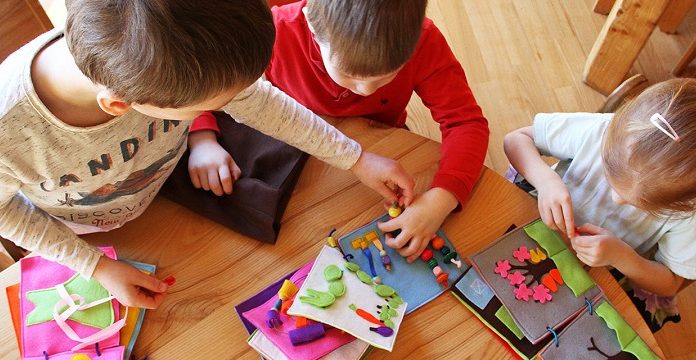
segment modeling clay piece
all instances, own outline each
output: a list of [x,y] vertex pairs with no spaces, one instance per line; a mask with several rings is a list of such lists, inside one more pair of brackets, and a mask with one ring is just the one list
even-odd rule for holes
[[394,296],[388,300],[386,299],[390,307],[397,309],[399,306],[403,304],[403,300],[397,295],[398,296]]
[[275,306],[271,309],[267,311],[266,316],[266,321],[265,321],[268,328],[275,328],[280,327],[283,323],[279,316],[279,310],[276,308],[279,308],[282,301],[279,299]]
[[336,280],[338,280],[342,278],[342,272],[338,266],[334,265],[328,265],[324,270],[324,279],[330,282]]
[[[391,258],[387,254],[378,236],[375,232],[370,232],[364,237],[371,239],[372,243],[379,251],[383,267],[388,271],[391,271],[392,265]],[[387,235],[392,236],[388,232],[385,236]]]
[[296,346],[305,343],[313,341],[323,337],[325,334],[324,325],[320,323],[314,323],[309,325],[289,331],[288,335],[292,344]]
[[378,311],[379,315],[379,319],[386,324],[386,322],[390,320],[391,318],[399,316],[398,315],[398,313],[387,305],[385,306],[379,306],[377,307],[381,310]]
[[300,316],[296,316],[295,319],[295,327],[298,328],[304,327],[310,324],[309,318],[308,320],[307,318]]
[[286,279],[279,290],[278,293],[279,298],[284,301],[292,299],[295,296],[299,289],[297,287],[294,283]]
[[442,256],[445,263],[453,263],[457,268],[461,268],[461,261],[457,259],[458,255],[456,252],[451,251],[451,249],[445,245],[444,239],[438,236],[434,236],[430,243],[433,249],[439,250]]
[[368,242],[365,237],[360,237],[351,241],[352,248],[356,250],[361,250],[361,251],[368,261],[370,272],[372,276],[372,281],[376,283],[381,283],[381,279],[377,275],[376,271],[372,257],[372,254],[368,246]]
[[301,302],[307,304],[322,308],[326,308],[334,303],[336,299],[332,293],[327,292],[323,292],[317,291],[313,289],[307,289],[307,296],[300,296],[299,298]]
[[331,281],[329,284],[329,292],[331,292],[336,298],[340,297],[345,294],[346,290],[346,286],[340,281]]
[[327,237],[327,241],[328,245],[334,248],[335,248],[338,246],[338,242],[333,236],[334,232],[335,234],[336,229],[334,227],[329,233]]
[[369,275],[363,271],[362,270],[358,270],[356,273],[357,276],[359,280],[365,284],[370,285],[374,284],[373,283],[373,282]]
[[173,286],[176,282],[176,278],[174,276],[170,275],[166,277],[163,280],[161,280],[169,286]]
[[357,264],[350,262],[346,262],[344,266],[345,266],[346,269],[354,273],[355,273],[360,270],[360,268]]
[[364,319],[372,323],[382,326],[383,324],[380,320],[368,312],[362,309],[358,308],[353,304],[350,304],[349,307],[352,310],[359,316]]
[[380,284],[375,287],[375,292],[381,297],[389,297],[395,294],[395,290],[389,286]]
[[372,327],[369,330],[375,332],[384,337],[388,337],[392,336],[394,332],[393,329],[385,326],[381,326],[383,327],[376,327],[378,328]]
[[[435,277],[436,277],[436,281],[445,287],[448,287],[448,278],[449,274],[442,269],[439,265],[436,259],[433,258],[433,251],[427,248],[421,253],[420,257],[428,266],[432,271]],[[438,237],[434,237],[433,240],[438,239],[443,240]],[[432,239],[431,241],[431,247],[432,245]]]
[[397,217],[401,214],[402,210],[398,205],[398,203],[394,202],[390,207],[388,210],[389,215],[392,219]]

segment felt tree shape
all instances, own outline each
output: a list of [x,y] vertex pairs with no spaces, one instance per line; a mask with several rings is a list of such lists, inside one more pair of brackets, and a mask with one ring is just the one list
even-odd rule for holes
[[594,338],[590,336],[590,342],[592,346],[586,349],[590,352],[596,352],[603,356],[607,359],[614,360],[631,360],[636,359],[634,355],[628,352],[621,351],[613,355],[609,355],[607,354],[596,346]]
[[530,298],[537,302],[544,303],[552,300],[552,293],[558,291],[558,285],[563,285],[563,280],[553,260],[549,258],[543,250],[539,248],[529,250],[524,245],[515,250],[512,255],[513,259],[504,259],[496,262],[495,273],[508,280],[513,289],[516,299],[522,301],[529,301]]

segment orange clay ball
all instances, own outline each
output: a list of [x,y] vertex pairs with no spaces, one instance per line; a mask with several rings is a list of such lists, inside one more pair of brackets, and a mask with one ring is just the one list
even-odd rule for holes
[[441,237],[437,236],[431,240],[431,245],[434,249],[438,250],[442,248],[445,244],[444,240]]

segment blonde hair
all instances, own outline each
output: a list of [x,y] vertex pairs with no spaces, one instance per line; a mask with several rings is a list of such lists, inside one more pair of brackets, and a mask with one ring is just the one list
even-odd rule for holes
[[[696,209],[696,79],[679,78],[655,84],[619,109],[608,126],[603,142],[602,156],[606,175],[612,185],[625,191],[633,205],[655,215],[692,214]],[[666,135],[650,122],[650,118],[656,113],[662,115],[680,138],[678,142]]]

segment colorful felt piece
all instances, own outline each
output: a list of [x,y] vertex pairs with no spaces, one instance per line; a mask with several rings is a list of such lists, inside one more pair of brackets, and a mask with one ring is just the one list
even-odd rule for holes
[[595,313],[604,320],[607,326],[615,332],[620,346],[623,351],[628,352],[634,355],[639,359],[659,359],[631,327],[626,322],[614,308],[607,302],[604,302],[595,307]]
[[[71,349],[80,343],[69,339],[54,320],[27,325],[27,319],[29,315],[37,306],[26,297],[26,293],[38,290],[49,289],[59,284],[68,283],[75,275],[74,271],[57,263],[38,257],[29,257],[21,260],[20,265],[21,272],[20,287],[20,310],[22,322],[21,332],[22,354],[24,358],[44,357],[44,352],[51,355],[66,354],[72,354]],[[119,334],[117,333],[99,342],[100,349],[104,349],[103,354],[119,353],[122,359],[124,348],[119,345]],[[103,329],[97,327],[85,325],[70,319],[65,322],[80,337],[87,337]],[[120,313],[116,299],[105,303],[112,308],[114,319],[118,319]],[[116,255],[114,249],[109,247],[102,249],[105,255],[115,259]],[[83,351],[88,352],[94,350],[94,346]]]
[[501,306],[495,314],[496,317],[511,331],[512,331],[515,336],[520,340],[524,338],[524,334],[523,333],[514,321],[510,314],[504,306]]
[[[318,359],[355,340],[355,337],[328,326],[323,337],[309,343],[293,346],[288,333],[297,328],[295,320],[297,317],[280,313],[279,317],[282,321],[281,325],[272,329],[267,327],[265,323],[267,310],[273,306],[279,298],[277,294],[282,285],[278,282],[262,292],[262,297],[268,299],[263,302],[251,302],[258,305],[248,310],[242,311],[241,316],[255,328],[282,353],[289,359],[304,359],[311,360]],[[303,285],[309,272],[312,267],[312,263],[308,263],[286,279],[298,287]],[[325,288],[326,284],[323,274],[324,265],[318,272],[319,278],[317,288]],[[292,304],[302,303],[296,299]],[[348,274],[344,274],[343,279],[348,278]],[[302,294],[298,291],[294,296]],[[281,293],[286,294],[285,290]]]
[[[392,248],[384,245],[385,256],[389,257],[390,271],[380,265],[375,268],[377,275],[380,279],[382,284],[388,285],[394,289],[408,305],[406,312],[410,313],[446,291],[445,287],[436,281],[433,271],[429,267],[428,262],[419,260],[409,264],[405,258]],[[344,236],[339,239],[340,247],[346,256],[352,256],[351,261],[356,264],[364,271],[371,271],[369,261],[361,250],[353,247],[353,241],[357,239],[365,239],[368,247],[372,249],[374,261],[378,261],[377,255],[379,249],[366,239],[374,239],[372,234],[377,234],[379,239],[384,243],[385,235],[377,226],[377,222],[387,222],[390,218],[387,213],[380,217]],[[429,249],[433,257],[439,264],[439,270],[449,274],[449,279],[456,279],[464,272],[449,260],[445,262],[445,256],[449,259],[456,253],[456,249],[442,230],[438,230],[436,234],[442,241],[442,246],[437,252]],[[446,246],[447,254],[441,254]],[[371,276],[366,273],[367,277]]]
[[[257,330],[252,334],[248,340],[248,344],[258,352],[266,359],[279,360],[291,360],[292,358],[287,357],[278,347],[261,332]],[[320,358],[322,360],[334,360],[359,359],[368,352],[370,345],[355,338],[355,340],[337,348],[333,351]]]
[[[360,271],[344,273],[342,279],[347,289],[344,295],[336,299],[332,305],[325,308],[321,308],[296,300],[288,310],[288,315],[301,316],[340,329],[376,347],[390,351],[393,347],[399,327],[402,321],[407,304],[402,302],[395,310],[389,304],[390,299],[379,296],[375,291],[375,285],[369,285],[362,282],[357,275]],[[299,297],[308,296],[312,289],[324,289],[326,281],[324,277],[324,270],[327,266],[334,265],[346,270],[348,263],[338,249],[324,246],[298,293]],[[391,331],[379,328],[388,327]],[[393,271],[399,269],[395,267]],[[390,326],[386,326],[388,321]]]
[[[120,330],[120,344],[125,347],[124,355],[124,359],[130,359],[134,347],[142,327],[146,310],[139,308],[130,308],[127,315],[126,325]],[[154,274],[156,270],[156,266],[154,265],[125,259],[121,259],[121,261],[125,262],[137,268],[147,274]],[[120,304],[120,312],[125,313],[125,307]]]
[[494,295],[490,288],[481,278],[476,271],[467,271],[460,281],[455,284],[455,287],[471,301],[475,305],[480,309],[484,309]]

